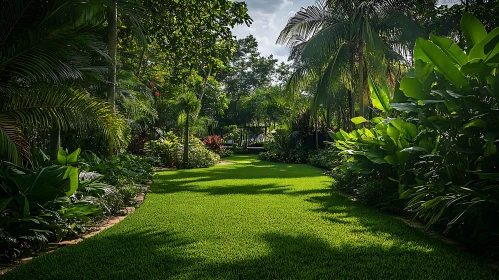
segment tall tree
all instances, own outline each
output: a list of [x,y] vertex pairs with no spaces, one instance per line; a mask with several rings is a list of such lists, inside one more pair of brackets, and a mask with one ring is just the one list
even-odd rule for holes
[[409,14],[410,6],[406,0],[384,0],[380,1],[368,0],[319,0],[315,5],[304,8],[291,18],[286,26],[282,31],[277,42],[284,44],[291,48],[291,57],[300,61],[296,72],[293,78],[300,80],[316,77],[320,80],[315,94],[318,100],[327,100],[327,96],[343,84],[349,92],[350,108],[350,116],[355,116],[354,99],[354,91],[359,101],[359,114],[365,117],[367,102],[367,75],[385,75],[390,72],[393,61],[403,61],[410,52],[415,39],[422,31]]

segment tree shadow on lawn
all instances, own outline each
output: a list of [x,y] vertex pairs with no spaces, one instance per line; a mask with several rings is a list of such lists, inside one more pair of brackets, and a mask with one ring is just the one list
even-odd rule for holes
[[470,264],[464,264],[453,259],[446,258],[432,251],[411,249],[406,248],[404,242],[396,242],[391,246],[359,246],[355,244],[342,244],[335,247],[311,235],[294,236],[277,233],[269,233],[262,236],[271,249],[270,253],[260,258],[215,264],[207,269],[199,272],[193,279],[213,278],[218,279],[426,279],[497,279],[497,274],[490,269]]
[[35,259],[28,263],[5,275],[5,279],[118,279],[162,279],[184,274],[186,268],[203,260],[189,257],[184,249],[195,241],[182,237],[180,233],[151,230],[138,230],[134,232],[118,232],[114,234],[98,235],[78,244],[61,249],[42,257]]
[[324,171],[317,168],[302,164],[270,164],[263,162],[248,164],[226,165],[221,168],[219,167],[214,167],[202,169],[196,169],[172,171],[165,171],[159,172],[156,176],[155,181],[164,181],[169,182],[177,180],[182,183],[191,182],[197,182],[232,179],[254,179],[277,178],[299,178],[323,176]]
[[203,240],[188,240],[178,233],[155,231],[142,231],[133,233],[119,233],[99,238],[92,238],[82,243],[55,252],[43,258],[36,259],[4,277],[7,279],[179,279],[343,279],[497,279],[493,271],[473,264],[462,262],[430,250],[408,249],[403,241],[394,242],[392,246],[364,246],[356,244],[342,244],[334,246],[312,235],[300,235],[296,236],[280,233],[270,232],[262,235],[261,239],[267,244],[269,252],[259,257],[238,259],[230,257],[232,253],[228,250],[228,259],[222,258],[215,262],[190,254],[186,247]]
[[167,188],[163,188],[153,189],[152,192],[158,194],[166,194],[182,192],[202,193],[215,196],[222,195],[260,195],[264,194],[298,196],[304,196],[316,194],[326,194],[332,192],[326,188],[322,189],[315,189],[294,191],[290,185],[280,184],[275,184],[249,184],[216,186],[203,188],[194,185],[186,184],[170,186]]
[[[288,186],[277,184],[281,179],[290,179],[323,177],[323,171],[306,165],[289,165],[285,164],[275,165],[269,165],[265,163],[237,165],[222,169],[214,168],[199,170],[190,170],[173,172],[169,171],[160,173],[156,175],[155,182],[151,187],[152,193],[173,193],[185,191],[191,191],[206,192],[212,194],[258,194],[267,189],[269,193],[279,194],[284,193],[291,194],[282,188]],[[198,183],[213,182],[215,186],[218,180],[237,180],[241,184],[234,185],[216,186],[204,189],[198,185]],[[256,179],[275,179],[276,184],[268,184],[262,185],[250,183],[245,185],[244,180],[254,180]],[[276,188],[282,191],[271,191],[270,188]],[[309,193],[319,193],[314,190]],[[305,194],[309,191],[302,191]]]

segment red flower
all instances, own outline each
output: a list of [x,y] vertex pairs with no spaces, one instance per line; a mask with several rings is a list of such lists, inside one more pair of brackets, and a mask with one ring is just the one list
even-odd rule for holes
[[153,87],[155,86],[155,83],[154,82],[150,82],[150,86]]
[[159,97],[160,95],[160,93],[156,91],[155,94],[156,97]]
[[157,91],[157,88],[155,87],[153,87],[153,91]]

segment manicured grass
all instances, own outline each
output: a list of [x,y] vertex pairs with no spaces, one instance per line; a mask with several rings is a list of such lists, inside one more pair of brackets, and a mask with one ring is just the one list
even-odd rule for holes
[[321,175],[321,170],[305,165],[294,165],[260,162],[253,156],[238,156],[228,159],[238,163],[233,165],[221,165],[207,169],[162,172],[157,175],[152,190],[141,208],[119,224],[77,245],[62,249],[33,261],[6,275],[5,279],[200,279],[206,278],[219,279],[477,279],[499,279],[498,273],[455,249],[427,236],[396,219],[382,214],[330,192],[330,178]]

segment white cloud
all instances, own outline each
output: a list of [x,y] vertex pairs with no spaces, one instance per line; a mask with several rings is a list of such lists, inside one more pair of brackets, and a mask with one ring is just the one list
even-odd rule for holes
[[281,30],[285,27],[285,26],[289,18],[295,14],[301,7],[304,7],[315,4],[315,0],[282,0],[276,1],[254,0],[247,0],[249,12],[254,21],[250,28],[245,25],[237,26],[233,29],[233,34],[239,39],[243,38],[251,34],[256,38],[259,44],[259,50],[261,54],[267,56],[272,55],[280,61],[287,61],[288,51],[284,46],[275,44]]

